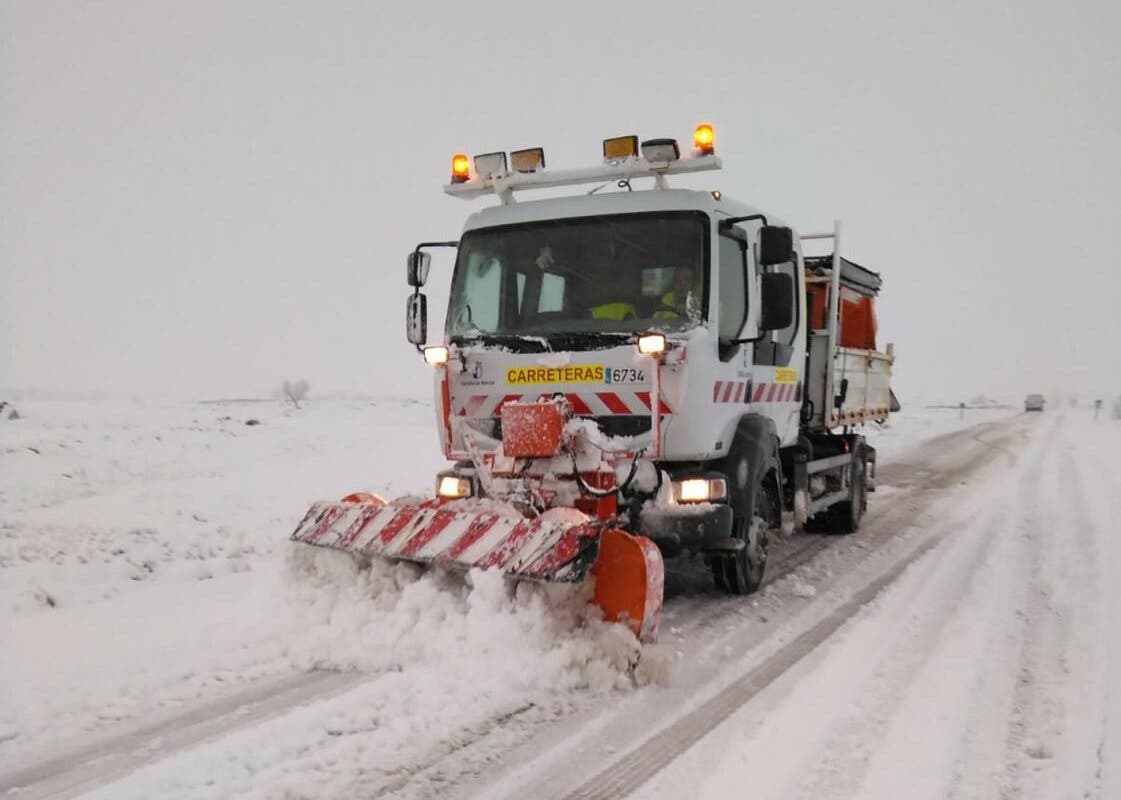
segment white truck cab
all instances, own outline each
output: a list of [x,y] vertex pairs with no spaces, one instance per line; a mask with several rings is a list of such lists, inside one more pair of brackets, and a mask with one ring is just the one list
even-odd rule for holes
[[[435,367],[436,411],[442,449],[453,466],[439,477],[438,494],[447,497],[488,496],[518,480],[517,490],[542,508],[551,504],[612,501],[611,509],[628,529],[652,539],[667,556],[685,550],[706,553],[718,585],[735,594],[753,591],[762,580],[767,543],[787,519],[850,531],[859,526],[876,454],[851,427],[887,416],[892,406],[889,382],[893,353],[842,345],[843,293],[862,290],[845,282],[836,226],[833,232],[799,238],[785,222],[719,192],[668,188],[668,175],[719,169],[711,126],[698,126],[693,156],[681,157],[675,140],[620,137],[604,141],[604,165],[579,170],[546,171],[541,149],[512,152],[510,170],[504,152],[453,160],[453,179],[444,190],[462,198],[496,195],[501,203],[472,213],[455,242],[421,243],[409,256],[408,338]],[[575,458],[509,460],[503,449],[503,407],[549,399],[558,400],[614,473],[614,483],[589,485],[588,469]],[[457,252],[442,343],[429,345],[423,285],[428,275],[428,247],[453,246]],[[802,239],[832,239],[834,252],[810,278],[822,286],[825,306],[812,321]],[[572,196],[526,201],[514,199],[522,190],[603,183]],[[632,187],[641,178],[653,179],[652,189]],[[559,484],[578,486],[579,497]]]

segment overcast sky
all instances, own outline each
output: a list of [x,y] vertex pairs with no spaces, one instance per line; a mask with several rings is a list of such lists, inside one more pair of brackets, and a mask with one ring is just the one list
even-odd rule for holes
[[[843,220],[845,255],[885,275],[879,308],[881,340],[897,343],[897,391],[902,398],[955,399],[983,392],[1015,398],[1029,392],[1121,393],[1121,267],[1114,230],[1121,215],[1121,12],[1115,0],[1090,3],[1016,2],[627,3],[131,2],[0,2],[0,387],[209,397],[266,393],[284,378],[307,378],[317,391],[427,394],[429,372],[404,340],[404,255],[418,240],[456,238],[466,213],[494,199],[467,203],[443,195],[450,155],[543,145],[551,166],[596,164],[602,137],[626,133],[688,139],[697,121],[713,121],[725,170],[676,180],[677,185],[719,189],[813,231]],[[449,263],[437,261],[432,283],[446,282]]]

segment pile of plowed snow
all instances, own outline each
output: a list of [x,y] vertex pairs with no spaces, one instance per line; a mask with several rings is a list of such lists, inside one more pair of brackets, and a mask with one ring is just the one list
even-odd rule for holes
[[[474,672],[483,683],[498,682],[515,688],[618,688],[650,676],[648,669],[632,670],[640,661],[641,645],[626,626],[604,623],[588,603],[592,586],[511,583],[496,571],[472,570],[469,574],[377,560],[363,564],[349,554],[294,544],[286,564],[290,590],[285,598],[293,638],[287,656],[300,668],[378,671],[405,669],[408,665],[429,664]],[[654,659],[641,659],[645,668]]]

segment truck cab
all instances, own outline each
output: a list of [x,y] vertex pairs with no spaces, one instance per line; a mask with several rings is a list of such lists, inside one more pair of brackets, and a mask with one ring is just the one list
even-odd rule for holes
[[[799,380],[805,356],[804,303],[797,250],[788,251],[785,263],[763,267],[757,254],[763,214],[702,191],[623,192],[495,206],[470,216],[459,242],[444,338],[459,354],[464,367],[448,384],[452,416],[463,424],[451,426],[445,452],[461,453],[463,428],[470,428],[495,446],[501,437],[496,427],[502,404],[548,392],[564,394],[578,416],[593,420],[608,437],[645,437],[652,433],[651,363],[633,346],[636,335],[663,334],[674,357],[665,359],[660,372],[661,456],[665,461],[707,461],[726,456],[740,416],[750,405],[774,418],[780,444],[793,444],[798,436]],[[763,284],[764,274],[784,275],[786,280]]]

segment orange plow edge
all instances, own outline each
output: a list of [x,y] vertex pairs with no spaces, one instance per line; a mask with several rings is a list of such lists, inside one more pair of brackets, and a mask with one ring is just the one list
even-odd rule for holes
[[661,553],[651,540],[640,536],[634,536],[616,528],[608,528],[601,536],[598,557],[591,570],[596,582],[593,602],[603,610],[604,618],[610,621],[620,621],[628,625],[640,640],[646,642],[656,640],[661,613],[664,588],[664,568]]

